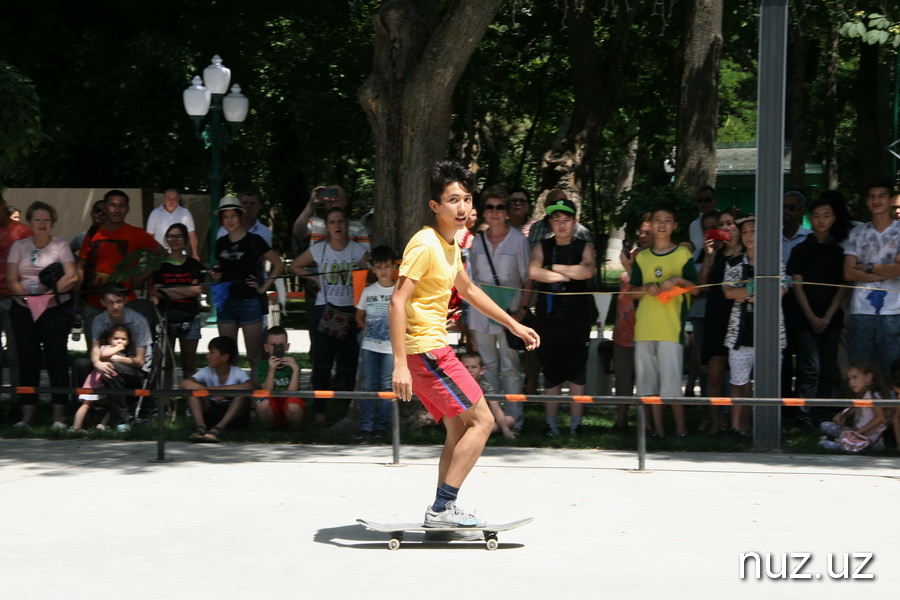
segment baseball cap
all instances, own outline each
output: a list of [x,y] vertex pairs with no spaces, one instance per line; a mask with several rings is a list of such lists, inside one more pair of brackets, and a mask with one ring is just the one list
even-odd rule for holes
[[546,209],[547,214],[551,214],[557,211],[562,211],[570,213],[573,215],[577,213],[575,204],[570,200],[566,198],[562,198],[547,206]]

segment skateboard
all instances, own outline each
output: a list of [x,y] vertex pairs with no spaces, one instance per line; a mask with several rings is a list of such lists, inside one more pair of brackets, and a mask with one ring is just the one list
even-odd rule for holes
[[388,550],[398,550],[405,533],[412,532],[438,533],[449,532],[482,532],[487,550],[492,551],[496,550],[499,544],[496,533],[514,529],[532,522],[535,518],[526,518],[503,524],[487,524],[483,527],[467,527],[437,528],[425,527],[419,523],[394,523],[386,524],[360,519],[356,519],[359,524],[370,530],[391,534],[388,543]]

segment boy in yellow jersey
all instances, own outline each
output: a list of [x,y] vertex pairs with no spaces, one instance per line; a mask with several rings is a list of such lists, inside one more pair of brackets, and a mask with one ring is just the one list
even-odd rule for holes
[[[695,294],[696,268],[690,250],[673,242],[671,238],[677,226],[674,208],[666,203],[660,203],[651,208],[651,226],[654,239],[652,246],[635,254],[631,278],[633,298],[639,299],[635,316],[635,363],[637,394],[643,396],[681,397],[682,392],[683,342],[683,327],[690,305],[687,295],[677,295],[664,304],[658,297],[662,291],[668,291],[677,286],[691,289],[691,294]],[[683,405],[672,405],[677,435],[685,438],[686,432]],[[653,417],[656,435],[661,438],[665,436],[662,405],[653,405]]]
[[472,207],[472,197],[476,188],[473,174],[459,164],[447,161],[437,163],[431,172],[429,209],[434,213],[434,222],[414,235],[407,245],[389,308],[390,337],[394,359],[392,388],[401,400],[410,401],[413,391],[437,422],[443,419],[446,429],[446,440],[439,464],[438,488],[434,503],[427,509],[424,521],[425,527],[479,526],[485,524],[455,504],[459,489],[479,457],[495,421],[479,387],[448,344],[445,324],[451,288],[455,286],[460,296],[476,309],[506,327],[525,342],[530,351],[539,345],[539,338],[535,331],[521,324],[497,305],[469,279],[463,267],[455,235],[465,224]]

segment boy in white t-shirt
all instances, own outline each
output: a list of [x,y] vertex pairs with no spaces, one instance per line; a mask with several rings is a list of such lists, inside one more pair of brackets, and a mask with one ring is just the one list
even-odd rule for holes
[[[235,365],[239,356],[236,340],[228,336],[220,336],[210,340],[208,345],[207,366],[199,370],[193,376],[182,381],[180,389],[191,390],[253,390],[253,385],[245,371]],[[234,427],[246,427],[249,420],[249,397],[211,396],[201,397],[189,396],[189,407],[197,428],[189,437],[190,442],[221,443],[224,429],[230,425]],[[207,430],[207,423],[217,423]]]
[[[392,390],[393,358],[389,332],[388,310],[394,287],[394,253],[388,246],[379,246],[371,251],[370,264],[377,281],[364,289],[356,306],[356,319],[358,327],[365,332],[361,346],[362,390],[375,392]],[[390,424],[391,400],[373,398],[361,400],[360,425],[357,442],[362,444],[371,437],[379,437],[385,434]]]

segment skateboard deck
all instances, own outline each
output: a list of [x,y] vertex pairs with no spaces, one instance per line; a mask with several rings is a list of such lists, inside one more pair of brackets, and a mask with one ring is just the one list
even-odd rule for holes
[[496,550],[499,544],[496,533],[511,530],[532,522],[535,518],[526,518],[502,524],[495,524],[489,523],[482,527],[443,527],[439,528],[425,527],[420,523],[394,523],[386,524],[357,518],[358,523],[369,530],[391,534],[388,543],[388,548],[393,551],[398,549],[405,533],[414,532],[436,533],[453,532],[478,532],[482,533],[488,550]]

